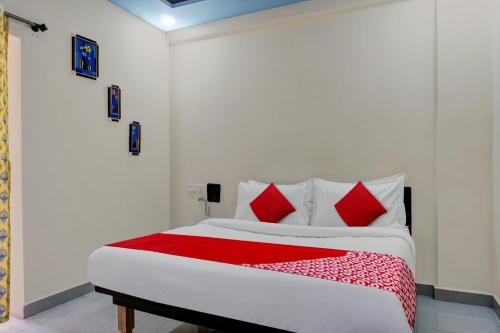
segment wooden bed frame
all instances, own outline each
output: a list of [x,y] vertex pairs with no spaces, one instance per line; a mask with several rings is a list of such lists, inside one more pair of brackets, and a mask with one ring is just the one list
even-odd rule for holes
[[[132,333],[134,328],[134,310],[140,311],[192,324],[200,327],[221,330],[227,332],[249,333],[253,332],[266,333],[283,333],[287,331],[233,319],[173,306],[154,302],[140,298],[128,295],[96,286],[94,291],[112,296],[114,304],[118,306],[118,328],[121,333]],[[411,195],[411,187],[405,187],[404,194],[404,202],[406,210],[406,220],[410,233],[412,232]]]

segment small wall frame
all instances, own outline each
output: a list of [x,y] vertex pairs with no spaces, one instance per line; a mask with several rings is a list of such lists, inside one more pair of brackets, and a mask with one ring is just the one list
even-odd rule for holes
[[135,122],[130,123],[129,128],[129,152],[133,155],[139,155],[141,151],[141,124],[138,122],[133,121]]
[[79,76],[95,80],[99,77],[99,47],[96,41],[90,39],[79,35],[74,35],[72,38],[72,70]]
[[113,121],[118,122],[121,118],[121,90],[119,86],[113,85],[109,87],[108,88],[108,117]]

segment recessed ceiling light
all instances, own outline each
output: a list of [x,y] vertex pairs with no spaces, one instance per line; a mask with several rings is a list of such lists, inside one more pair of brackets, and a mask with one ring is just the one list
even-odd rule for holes
[[170,16],[166,16],[161,19],[161,23],[166,26],[172,26],[176,24],[176,20],[172,17]]

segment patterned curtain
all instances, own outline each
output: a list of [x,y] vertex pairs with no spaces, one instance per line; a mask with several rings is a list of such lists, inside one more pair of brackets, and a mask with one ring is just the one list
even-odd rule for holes
[[0,323],[9,320],[9,309],[10,261],[10,168],[8,138],[8,84],[7,67],[8,45],[8,38],[9,32],[8,21],[4,14],[4,9],[0,5]]

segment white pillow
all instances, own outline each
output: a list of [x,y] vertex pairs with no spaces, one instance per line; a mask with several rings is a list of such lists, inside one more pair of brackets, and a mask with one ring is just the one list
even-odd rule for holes
[[[368,226],[388,226],[396,224],[406,226],[406,216],[404,204],[404,174],[400,174],[394,176],[372,181],[362,182],[366,187],[388,211],[382,215]],[[355,183],[345,183],[333,182],[320,179],[313,179],[313,197],[314,201],[313,210],[313,215],[311,219],[311,225],[316,226],[346,227],[347,225],[340,216],[334,206],[341,199],[357,184]]]
[[[291,213],[278,223],[293,225],[309,225],[308,202],[311,191],[311,186],[310,182],[305,182],[293,185],[275,185],[293,206],[296,210],[295,212]],[[251,181],[247,182],[240,182],[238,192],[238,201],[234,219],[239,219],[253,221],[259,221],[250,206],[250,203],[268,187],[268,184]]]

